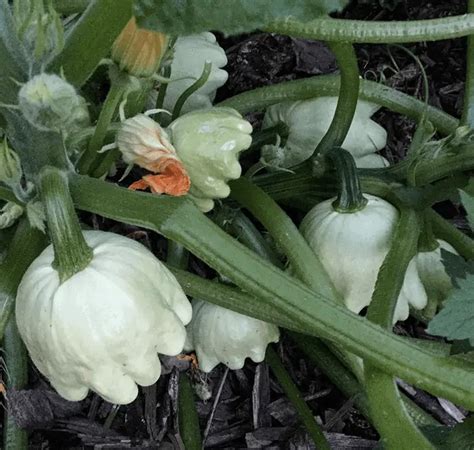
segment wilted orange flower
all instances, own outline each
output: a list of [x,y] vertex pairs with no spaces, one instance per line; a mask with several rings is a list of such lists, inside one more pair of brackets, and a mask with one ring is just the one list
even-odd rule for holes
[[123,160],[130,165],[136,164],[152,173],[145,176],[140,180],[133,183],[129,188],[135,190],[145,190],[149,188],[153,193],[166,194],[177,196],[185,195],[190,187],[190,179],[184,166],[170,141],[167,133],[161,126],[145,114],[139,114],[123,121],[116,138],[116,144],[122,154]]
[[174,196],[181,196],[186,194],[189,190],[191,182],[181,162],[174,158],[161,158],[155,165],[155,171],[159,174],[152,174],[144,176],[141,180],[135,182],[130,185],[128,189],[137,190],[145,190],[149,188],[152,193],[162,194],[166,194]]

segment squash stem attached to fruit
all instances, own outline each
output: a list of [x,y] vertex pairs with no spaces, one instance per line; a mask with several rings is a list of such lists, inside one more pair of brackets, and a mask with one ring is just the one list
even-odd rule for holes
[[334,209],[341,213],[353,213],[361,210],[367,205],[367,200],[363,195],[354,159],[349,152],[341,148],[335,148],[327,154],[327,155],[335,167],[339,177],[339,190],[337,198],[333,203]]
[[65,281],[73,275],[87,267],[93,256],[92,250],[87,244],[83,236],[81,229],[68,188],[68,180],[66,175],[58,169],[50,167],[45,167],[40,174],[40,185],[41,197],[45,208],[49,233],[54,248],[55,258],[54,263],[59,274],[61,282]]

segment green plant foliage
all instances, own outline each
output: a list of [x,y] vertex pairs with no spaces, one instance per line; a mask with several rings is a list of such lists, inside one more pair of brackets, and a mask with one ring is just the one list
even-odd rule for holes
[[[455,287],[446,301],[442,310],[430,323],[427,331],[432,334],[459,341],[469,340],[470,345],[473,346],[474,341],[474,263],[472,260],[467,262],[459,256],[454,255],[442,250],[442,257],[447,273],[451,278]],[[467,213],[472,228],[474,221],[474,198],[468,193],[464,191],[460,191],[461,198]],[[465,352],[471,350],[466,342],[456,342],[454,352],[456,353]],[[467,189],[470,193],[472,181]]]
[[469,450],[473,448],[474,436],[474,417],[471,417],[451,429],[447,427],[431,426],[423,427],[423,431],[433,444],[435,444],[437,449],[450,450]]
[[459,288],[455,289],[450,295],[445,303],[443,310],[431,321],[427,330],[431,334],[445,337],[449,339],[454,339],[458,340],[469,339],[472,345],[474,342],[474,274],[470,274],[464,279],[458,281]]
[[466,210],[468,219],[470,224],[471,228],[474,228],[474,197],[466,192],[461,190],[460,194],[462,202]]
[[449,275],[452,281],[454,286],[458,287],[458,279],[465,279],[468,274],[474,274],[474,261],[471,260],[466,262],[463,258],[448,251],[441,249],[442,262],[448,275]]
[[302,0],[290,2],[283,0],[221,0],[217,2],[213,0],[134,0],[134,14],[137,18],[140,26],[158,31],[175,35],[185,35],[209,30],[220,31],[228,35],[252,31],[261,28],[274,20],[289,17],[304,21],[310,20],[327,13],[340,10],[349,2],[345,0]]

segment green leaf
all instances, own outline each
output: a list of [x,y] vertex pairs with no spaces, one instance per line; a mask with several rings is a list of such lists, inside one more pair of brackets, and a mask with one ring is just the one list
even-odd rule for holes
[[474,260],[466,261],[460,256],[450,252],[444,249],[441,249],[442,262],[447,273],[450,277],[452,282],[455,287],[459,287],[458,282],[459,279],[464,279],[469,274],[474,274]]
[[457,280],[459,288],[452,291],[445,303],[442,311],[431,321],[427,330],[430,334],[442,336],[451,339],[460,340],[469,339],[472,345],[474,342],[474,275],[470,274],[464,279]]
[[423,427],[423,431],[436,447],[443,450],[471,450],[474,448],[473,444],[474,440],[474,417],[470,417],[463,422],[451,429],[447,427],[433,426],[429,426]]
[[306,22],[324,14],[340,10],[347,5],[348,0],[302,0],[290,2],[285,0],[157,0],[134,0],[134,14],[140,26],[149,29],[175,35],[186,35],[209,30],[220,31],[227,35],[249,32],[261,28],[275,20],[290,17]]
[[468,353],[473,351],[474,347],[470,345],[470,340],[466,339],[464,340],[455,340],[452,345],[450,351],[450,355],[456,355]]
[[446,441],[445,447],[442,447],[446,450],[469,450],[473,448],[474,436],[474,417],[470,417],[472,418],[466,419],[462,424],[456,425],[449,435]]
[[19,88],[15,81],[21,82],[25,81],[28,70],[28,63],[25,49],[18,38],[10,8],[8,2],[1,1],[0,4],[0,60],[3,62],[0,66],[0,103],[13,104],[17,102],[17,93]]
[[[471,227],[471,229],[474,229],[474,196],[465,191],[461,190],[460,192],[461,200],[463,205],[466,210],[469,223]],[[471,189],[472,181],[468,187],[468,189]]]

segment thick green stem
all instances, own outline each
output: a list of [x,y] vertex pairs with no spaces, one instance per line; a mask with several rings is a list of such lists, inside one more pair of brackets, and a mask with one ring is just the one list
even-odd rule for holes
[[[3,346],[5,362],[8,376],[6,385],[7,389],[14,389],[18,390],[26,387],[28,379],[28,360],[27,351],[17,329],[15,316],[13,313],[5,330]],[[19,428],[11,415],[7,411],[4,418],[3,442],[5,450],[28,450],[28,435],[26,430]]]
[[189,253],[182,245],[175,242],[171,240],[168,241],[167,258],[167,262],[169,265],[178,269],[186,269],[188,265],[189,259]]
[[359,71],[357,59],[353,46],[347,43],[330,42],[329,45],[336,58],[341,73],[340,84],[340,90],[338,96],[338,101],[334,117],[328,130],[318,145],[315,152],[315,156],[321,155],[324,156],[335,147],[341,147],[346,137],[351,125],[357,105],[359,89]]
[[47,166],[40,174],[40,187],[42,200],[45,207],[49,233],[54,249],[55,258],[54,265],[59,274],[61,282],[64,282],[76,273],[84,269],[92,259],[93,255],[92,250],[87,244],[82,233],[80,226],[69,191],[67,175],[58,170]]
[[83,174],[88,174],[94,166],[94,162],[98,156],[102,147],[110,125],[116,112],[117,108],[130,86],[130,77],[124,73],[119,73],[111,77],[111,86],[101,110],[94,132],[90,140],[87,148],[82,155],[77,166],[79,172]]
[[261,222],[274,238],[277,244],[285,249],[286,254],[292,265],[292,268],[302,281],[325,297],[334,299],[340,298],[321,262],[302,236],[293,222],[279,206],[263,191],[244,177],[231,182],[231,197],[236,200],[247,209]]
[[13,311],[17,288],[25,271],[46,245],[46,236],[38,230],[30,227],[27,220],[21,220],[10,244],[6,258],[0,266],[0,341]]
[[217,223],[246,246],[256,252],[258,255],[267,260],[277,267],[281,267],[282,263],[275,252],[257,229],[250,219],[242,212],[233,210],[228,211],[223,208],[213,220]]
[[[309,164],[299,167],[292,173],[272,173],[254,177],[253,181],[273,198],[278,201],[301,195],[310,195],[323,198],[328,198],[335,195],[337,191],[337,186],[331,176],[315,177],[312,172]],[[408,166],[402,162],[386,170],[382,169],[357,169],[363,191],[377,195],[386,196],[392,191],[403,187],[402,182]],[[420,206],[430,206],[434,203],[448,198],[452,193],[452,189],[458,189],[463,187],[467,184],[469,171],[463,172],[444,177],[440,181],[434,180],[437,184],[435,186],[429,185],[425,191],[420,191]],[[433,173],[439,173],[446,161],[431,160],[433,161],[418,164],[416,173],[422,173],[434,178]],[[460,163],[457,168],[464,170],[464,166]],[[451,160],[458,160],[458,156],[452,156]],[[399,170],[394,171],[397,165]]]
[[188,376],[184,373],[181,373],[179,379],[179,395],[178,399],[179,403],[178,407],[179,421],[179,427],[180,435],[186,450],[202,450],[202,442],[201,433],[199,425],[199,420],[194,399],[194,393]]
[[[374,423],[381,436],[384,448],[391,450],[396,450],[400,448],[435,449],[413,422],[405,407],[394,377],[381,371],[369,362],[365,362],[365,369],[366,386],[371,413]],[[401,290],[405,279],[405,275],[408,265],[417,252],[417,244],[420,230],[418,217],[414,210],[402,209],[399,222],[394,234],[391,247],[379,271],[376,284],[371,303],[368,309],[367,318],[374,323],[379,325],[390,331],[392,327],[394,313]]]
[[305,354],[309,358],[310,362],[323,371],[323,372],[348,399],[352,399],[360,412],[371,422],[369,407],[367,397],[364,389],[354,376],[339,360],[323,342],[315,337],[293,332],[289,332],[290,336],[298,345],[298,346]]
[[468,260],[474,259],[474,240],[462,232],[434,211],[430,211],[426,213],[431,221],[434,234],[439,238],[444,240],[451,244],[461,256]]
[[336,302],[334,297],[322,296],[320,286],[313,292],[288,274],[279,270],[260,258],[223,232],[206,217],[185,197],[172,198],[135,192],[98,180],[71,174],[71,188],[77,207],[110,218],[157,231],[183,245],[198,257],[253,296],[260,302],[269,304],[299,323],[311,328],[320,336],[336,343],[379,367],[383,371],[398,376],[407,382],[469,408],[474,408],[474,373],[462,362],[454,358],[446,358],[422,349],[352,313]]
[[[283,313],[276,309],[271,305],[263,303],[234,287],[204,279],[198,276],[185,271],[169,267],[188,296],[198,298],[245,315],[251,316],[264,321],[269,322],[292,331],[291,336],[314,364],[322,370],[341,391],[349,398],[354,398],[355,403],[361,412],[370,420],[366,395],[364,390],[353,375],[331,352],[326,345],[316,338],[318,334],[312,327],[296,322]],[[412,416],[418,425],[434,425],[438,424],[432,417],[404,396],[404,401]],[[437,354],[446,356],[450,354],[449,348],[441,348],[437,346],[433,350]],[[429,341],[416,342],[421,346],[430,345]]]
[[132,16],[132,0],[91,0],[87,8],[72,30],[68,33],[63,51],[48,64],[47,72],[63,73],[68,82],[77,87],[82,86],[94,71],[101,60],[107,56],[114,41]]
[[327,155],[334,165],[336,169],[339,179],[339,186],[337,199],[332,204],[334,209],[341,213],[353,213],[361,210],[367,205],[367,200],[363,195],[361,186],[353,156],[347,150],[340,148],[333,148]]
[[286,395],[296,410],[301,420],[312,439],[317,449],[324,450],[330,450],[329,444],[322,430],[315,420],[314,416],[297,387],[286,370],[277,354],[270,345],[267,348],[265,360],[270,367],[272,371]]
[[[467,60],[466,65],[466,77],[463,112],[461,123],[468,126],[474,130],[474,33],[471,33],[467,39],[467,49],[466,56]],[[468,0],[468,13],[474,13],[474,0]]]
[[421,164],[416,169],[415,175],[413,177],[417,186],[423,186],[451,176],[458,172],[468,172],[474,170],[474,151],[471,151],[456,155],[427,161]]
[[431,210],[422,214],[422,226],[418,242],[418,252],[429,252],[433,251],[439,247],[439,244],[436,239],[433,231],[433,227],[432,222],[430,218],[430,214],[427,213],[431,211]]
[[[216,105],[221,106],[231,107],[243,114],[254,111],[262,110],[271,105],[286,101],[302,100],[324,96],[337,96],[340,88],[340,75],[320,75],[315,77],[285,82],[270,86],[259,88],[236,95]],[[445,135],[453,133],[459,124],[458,120],[438,109],[430,106],[426,107],[425,103],[410,96],[387,86],[372,81],[360,80],[359,98],[375,103],[416,120],[420,120],[426,113],[426,119],[430,121],[439,132]]]
[[300,22],[292,18],[287,18],[275,21],[265,28],[266,31],[314,40],[360,43],[379,43],[384,44],[432,41],[457,38],[474,34],[474,13],[437,19],[406,21],[367,21],[325,18],[317,19],[306,22]]

